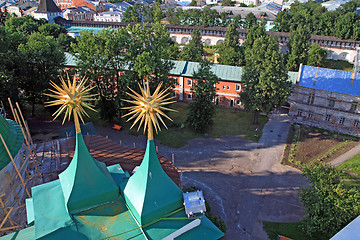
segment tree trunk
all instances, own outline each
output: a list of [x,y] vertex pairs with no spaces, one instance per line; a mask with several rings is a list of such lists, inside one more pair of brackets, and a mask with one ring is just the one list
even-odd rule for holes
[[254,118],[253,123],[254,125],[258,125],[258,116],[259,112],[260,111],[256,110],[254,112]]

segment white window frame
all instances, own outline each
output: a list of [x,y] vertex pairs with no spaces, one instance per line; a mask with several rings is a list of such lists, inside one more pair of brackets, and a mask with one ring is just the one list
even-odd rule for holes
[[193,79],[187,79],[187,86],[192,86],[193,81],[191,80]]
[[239,92],[241,91],[241,84],[236,84],[235,90]]
[[192,94],[191,93],[187,93],[186,96],[187,100],[192,100]]

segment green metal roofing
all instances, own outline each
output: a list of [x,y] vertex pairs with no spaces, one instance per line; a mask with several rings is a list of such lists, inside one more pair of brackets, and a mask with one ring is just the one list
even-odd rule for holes
[[[241,82],[242,71],[242,67],[225,65],[217,64],[213,64],[211,68],[214,74],[216,74],[221,80],[226,81]],[[197,62],[193,62],[181,61],[171,60],[174,64],[173,69],[170,70],[170,75],[174,76],[178,76],[193,77],[194,72],[198,71],[200,64]],[[77,66],[76,60],[76,56],[69,53],[65,53],[66,61],[66,66],[75,67]],[[298,72],[288,72],[290,82],[291,81],[294,85],[295,84],[298,76]],[[124,70],[128,70],[128,66],[124,66]]]
[[[20,127],[17,123],[11,120],[7,119],[5,119],[0,113],[0,133],[4,139],[7,146],[10,152],[12,157],[15,157],[21,147],[24,140]],[[9,156],[1,140],[0,141],[0,170],[7,166],[10,161],[11,161]]]
[[[6,240],[29,240],[40,239],[45,240],[50,239],[54,240],[73,239],[81,240],[120,239],[145,240],[151,239],[156,240],[161,239],[176,231],[192,221],[187,218],[182,203],[182,192],[163,171],[157,158],[153,140],[149,141],[143,162],[137,172],[129,180],[129,174],[123,171],[120,165],[112,165],[103,170],[102,165],[98,165],[94,159],[89,159],[90,155],[86,149],[81,133],[77,137],[76,153],[65,174],[57,180],[37,186],[32,188],[32,200],[27,199],[27,210],[30,222],[35,221],[33,226],[0,238]],[[94,187],[100,196],[104,196],[104,190],[98,188],[99,176],[93,173],[97,169],[106,172],[105,176],[109,176],[116,185],[117,189],[122,195],[118,194],[115,200],[108,202],[106,193],[101,205],[97,201],[95,207],[92,202],[93,196],[89,198],[91,203],[87,209],[73,214],[69,213],[65,195],[71,188],[72,194],[77,191],[85,196],[89,195],[88,191],[92,191],[89,186]],[[175,239],[219,239],[224,235],[214,224],[205,217],[201,219],[201,224]],[[137,207],[138,198],[143,205],[140,217],[151,221],[142,226],[136,218],[137,209],[128,206],[129,203]],[[84,180],[77,183],[71,181],[63,182],[67,175],[76,181],[80,179]],[[89,173],[89,178],[82,178],[85,171]],[[106,189],[108,183],[106,179],[102,186]],[[123,195],[129,196],[125,202]],[[85,168],[84,172],[78,168]],[[122,191],[125,188],[126,194]],[[83,186],[80,188],[75,186]]]
[[124,190],[124,194],[126,202],[140,225],[144,225],[166,214],[182,207],[183,205],[183,192],[167,175],[162,168],[157,156],[155,147],[154,140],[147,140],[147,146],[143,161],[133,176],[131,176]]
[[119,190],[106,167],[104,163],[98,161],[91,156],[86,146],[81,132],[76,134],[76,143],[75,152],[72,160],[67,169],[59,175],[59,177],[61,184],[62,190],[69,213],[73,213],[115,200],[119,195]]

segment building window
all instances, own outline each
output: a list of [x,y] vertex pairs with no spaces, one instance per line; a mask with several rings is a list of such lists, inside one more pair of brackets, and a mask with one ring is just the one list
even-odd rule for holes
[[189,79],[187,81],[187,86],[192,86],[192,81],[193,80]]
[[329,107],[334,107],[335,105],[335,100],[334,99],[330,99],[329,102]]
[[359,120],[355,120],[353,125],[354,127],[358,127],[360,125],[360,121]]
[[350,111],[351,110],[353,112],[355,112],[357,109],[358,103],[352,103]]
[[297,116],[301,117],[302,115],[302,110],[300,110],[297,112]]
[[329,114],[327,114],[325,120],[327,121],[331,121],[331,115]]
[[241,85],[240,84],[236,84],[236,89],[234,90],[238,91],[241,91]]
[[340,126],[341,125],[344,125],[345,117],[341,117],[339,121]]
[[192,94],[187,94],[187,98],[188,100],[192,100]]
[[313,113],[309,113],[308,116],[309,119],[313,119],[314,115],[313,117]]
[[238,99],[237,98],[236,103],[237,105],[241,105],[241,101]]
[[314,94],[310,94],[308,100],[308,104],[312,105],[314,103],[315,95]]
[[230,86],[227,86],[228,91],[230,88]]

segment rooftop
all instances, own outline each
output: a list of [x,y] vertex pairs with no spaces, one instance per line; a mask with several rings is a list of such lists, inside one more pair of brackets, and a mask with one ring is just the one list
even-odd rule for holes
[[351,95],[360,96],[360,73],[322,68],[303,65],[300,71],[301,71],[299,80],[298,85],[304,87],[310,88],[332,92]]

